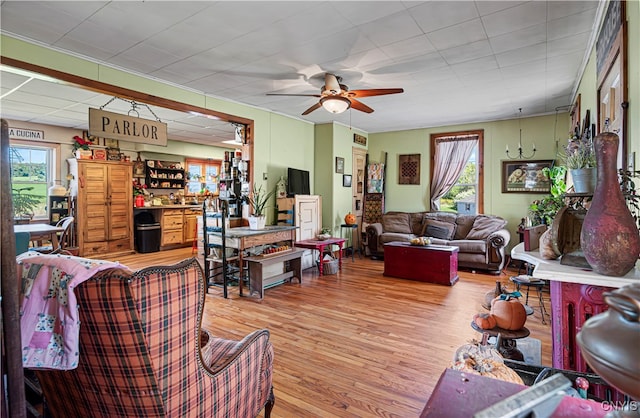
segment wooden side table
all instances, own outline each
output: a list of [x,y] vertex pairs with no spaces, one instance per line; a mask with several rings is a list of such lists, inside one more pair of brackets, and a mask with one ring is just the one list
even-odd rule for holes
[[[348,248],[351,252],[352,261],[354,261],[354,253],[359,250],[355,243],[355,239],[357,238],[357,232],[355,235],[354,233],[358,228],[358,224],[341,224],[341,238],[348,239],[349,245],[345,245],[343,249],[345,252]],[[348,237],[344,236],[348,234]]]
[[[305,248],[314,250],[318,250],[321,258],[324,251],[325,247],[333,245],[338,245],[339,247],[338,255],[339,259],[339,270],[341,270],[342,264],[342,249],[343,245],[346,240],[343,238],[332,237],[325,240],[321,240],[313,239],[298,241],[294,243],[294,247]],[[323,274],[323,264],[321,259],[319,264],[318,262],[319,275],[322,276]]]

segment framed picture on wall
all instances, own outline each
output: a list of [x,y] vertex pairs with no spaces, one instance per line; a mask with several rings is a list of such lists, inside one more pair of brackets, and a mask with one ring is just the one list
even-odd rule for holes
[[420,184],[420,164],[421,154],[408,154],[406,155],[399,155],[399,177],[398,182],[399,184],[418,185]]
[[336,157],[335,166],[335,172],[340,174],[344,173],[344,158],[340,157]]
[[507,161],[502,161],[502,193],[550,193],[550,180],[547,175],[543,172],[543,168],[551,168],[555,160],[511,160]]
[[350,175],[345,175],[347,174],[343,175],[343,187],[351,187],[352,183],[352,176]]

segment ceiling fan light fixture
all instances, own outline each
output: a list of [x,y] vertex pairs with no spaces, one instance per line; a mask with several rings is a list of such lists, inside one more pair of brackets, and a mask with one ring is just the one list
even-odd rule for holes
[[345,111],[350,108],[351,104],[350,100],[344,97],[340,96],[329,96],[327,97],[323,97],[320,101],[321,105],[328,111],[335,114],[341,113]]

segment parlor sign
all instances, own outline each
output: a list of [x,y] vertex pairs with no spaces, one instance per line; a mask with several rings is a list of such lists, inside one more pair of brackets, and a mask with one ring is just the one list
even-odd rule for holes
[[164,146],[167,146],[167,124],[159,121],[150,120],[106,111],[99,109],[89,108],[89,134],[94,136],[120,140],[131,142],[141,143]]

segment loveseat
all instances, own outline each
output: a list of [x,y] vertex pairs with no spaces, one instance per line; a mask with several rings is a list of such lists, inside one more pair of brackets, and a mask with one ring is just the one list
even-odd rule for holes
[[507,221],[497,216],[459,214],[448,212],[403,212],[395,211],[383,214],[381,222],[367,225],[366,232],[367,246],[371,257],[383,257],[384,249],[384,244],[395,241],[408,242],[413,238],[420,236],[431,237],[432,244],[454,246],[459,247],[458,260],[458,266],[464,268],[486,270],[495,274],[499,274],[505,263],[505,248],[510,240],[510,234],[506,227]]

